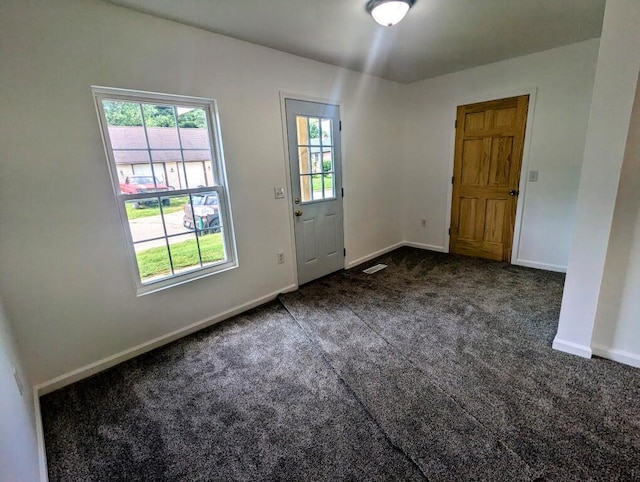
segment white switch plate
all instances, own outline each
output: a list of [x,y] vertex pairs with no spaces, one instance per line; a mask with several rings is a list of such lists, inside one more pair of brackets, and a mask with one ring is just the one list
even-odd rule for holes
[[285,197],[284,187],[276,187],[274,188],[275,198],[277,199],[281,199]]
[[533,171],[529,171],[529,182],[537,182],[538,180],[538,171],[536,170],[531,170]]
[[278,264],[283,264],[285,262],[284,259],[284,252],[278,252],[277,255],[277,260]]

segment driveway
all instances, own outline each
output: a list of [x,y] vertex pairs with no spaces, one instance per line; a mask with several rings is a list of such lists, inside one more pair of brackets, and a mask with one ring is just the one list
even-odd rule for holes
[[[130,220],[129,222],[132,238],[134,242],[161,237],[165,236],[161,216],[157,215]],[[183,234],[170,238],[170,243],[174,244],[178,242],[194,239],[194,232],[189,230],[183,226],[183,211],[178,211],[164,216],[166,229],[168,235]],[[156,240],[134,245],[136,252],[148,249],[153,247],[166,246],[166,241],[163,239],[156,239]]]

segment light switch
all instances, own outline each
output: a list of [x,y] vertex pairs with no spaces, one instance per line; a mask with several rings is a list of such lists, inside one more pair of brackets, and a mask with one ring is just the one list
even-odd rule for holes
[[275,187],[274,190],[276,199],[281,199],[285,197],[284,187]]
[[538,180],[538,171],[536,170],[531,170],[533,171],[529,171],[529,182],[537,182]]

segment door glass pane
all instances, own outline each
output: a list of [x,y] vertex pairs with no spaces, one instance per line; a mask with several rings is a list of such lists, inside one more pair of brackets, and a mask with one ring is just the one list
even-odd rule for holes
[[309,136],[310,144],[315,145],[319,145],[320,135],[320,119],[316,118],[309,118]]
[[310,169],[309,148],[306,146],[302,147],[298,147],[299,169],[299,174],[307,174],[311,172]]
[[311,193],[312,189],[311,188],[311,175],[302,175],[299,177],[300,181],[300,186],[301,198],[302,202],[308,202],[313,199]]
[[335,198],[335,176],[333,173],[324,174],[324,198]]
[[311,147],[311,155],[312,173],[321,173],[323,168],[322,167],[322,149],[319,147]]
[[318,174],[314,174],[316,175],[312,175],[312,184],[313,198],[314,200],[323,199],[322,175]]
[[323,146],[322,161],[322,171],[326,173],[333,171],[333,148],[329,147]]
[[323,145],[332,145],[332,119],[321,119],[321,135]]
[[297,137],[298,145],[304,145],[308,144],[308,121],[307,117],[300,116],[296,116],[296,121]]

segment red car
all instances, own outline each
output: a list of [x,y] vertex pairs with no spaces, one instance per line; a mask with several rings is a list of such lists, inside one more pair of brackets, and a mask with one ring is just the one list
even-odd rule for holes
[[[127,177],[124,183],[120,183],[120,192],[126,194],[136,194],[150,192],[150,193],[161,192],[170,190],[170,188],[156,178],[154,184],[154,177],[147,175],[133,175]],[[132,202],[131,204],[134,209],[138,209],[142,205],[149,205],[157,203],[157,198],[151,199],[139,199]],[[164,207],[170,205],[170,198],[164,196],[161,200]]]

